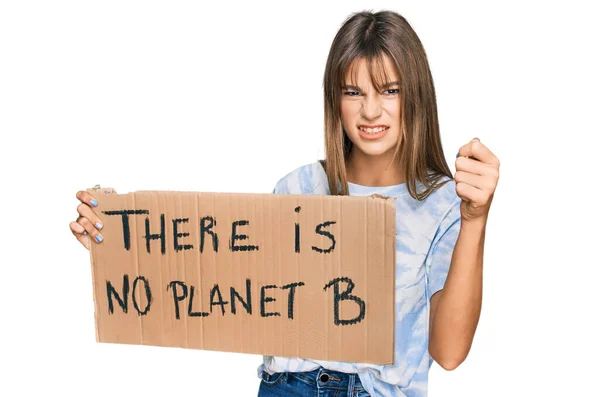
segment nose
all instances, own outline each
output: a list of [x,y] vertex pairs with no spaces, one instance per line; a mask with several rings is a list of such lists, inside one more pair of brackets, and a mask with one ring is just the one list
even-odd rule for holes
[[377,119],[381,114],[382,109],[381,102],[381,98],[377,95],[366,95],[362,105],[361,113],[362,111],[362,116],[366,119]]

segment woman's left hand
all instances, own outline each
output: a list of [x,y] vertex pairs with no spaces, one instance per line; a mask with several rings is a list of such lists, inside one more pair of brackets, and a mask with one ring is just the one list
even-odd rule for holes
[[500,163],[498,159],[486,146],[482,144],[478,138],[475,138],[468,143],[464,145],[459,149],[455,163],[456,171],[454,178],[456,182],[456,191],[459,197],[463,200],[461,204],[461,222],[486,222],[488,214],[499,177],[499,169]]

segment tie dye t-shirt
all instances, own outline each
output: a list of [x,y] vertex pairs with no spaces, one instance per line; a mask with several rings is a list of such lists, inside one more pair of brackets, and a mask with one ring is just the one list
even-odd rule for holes
[[[430,298],[436,292],[443,288],[448,272],[454,247],[460,230],[460,199],[456,193],[454,179],[446,183],[420,202],[411,197],[405,184],[382,187],[371,187],[349,183],[349,194],[355,196],[368,196],[374,194],[396,197],[396,279],[395,302],[396,311],[394,365],[384,365],[316,360],[270,356],[263,356],[263,363],[258,368],[259,378],[263,370],[269,373],[310,371],[321,366],[327,369],[349,373],[358,373],[362,384],[370,395],[387,397],[398,396],[427,397],[428,373],[433,361],[428,350]],[[295,169],[278,181],[272,193],[277,194],[307,194],[326,195],[330,194],[325,171],[319,161]],[[423,184],[417,183],[418,190],[423,189]]]

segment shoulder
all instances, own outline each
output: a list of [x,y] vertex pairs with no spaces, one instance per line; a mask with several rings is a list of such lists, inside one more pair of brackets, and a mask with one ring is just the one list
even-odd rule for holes
[[[423,203],[424,206],[431,215],[436,218],[443,218],[447,216],[460,216],[460,208],[461,200],[456,191],[456,183],[454,179],[447,176],[442,176],[438,182],[441,186],[432,191]],[[423,188],[425,187],[419,183],[419,188]]]
[[273,193],[280,194],[326,194],[325,189],[327,189],[326,176],[324,169],[318,161],[313,162],[313,163],[302,165],[283,175],[277,182],[273,191]]

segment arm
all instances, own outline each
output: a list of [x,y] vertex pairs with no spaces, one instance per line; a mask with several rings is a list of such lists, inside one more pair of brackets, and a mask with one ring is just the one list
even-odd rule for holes
[[431,297],[429,348],[430,355],[445,369],[452,370],[459,366],[466,358],[470,350],[481,312],[482,298],[482,281],[485,232],[489,211],[498,180],[500,163],[496,156],[476,138],[460,148],[457,155],[455,180],[457,194],[461,199],[460,209],[461,215],[460,229],[453,252],[444,288]]
[[443,289],[434,294],[431,299],[429,352],[436,362],[446,370],[453,370],[465,360],[471,347],[481,311],[482,293],[482,281],[483,251],[485,235],[485,222],[477,223],[461,223],[461,227],[453,254],[449,272]]

